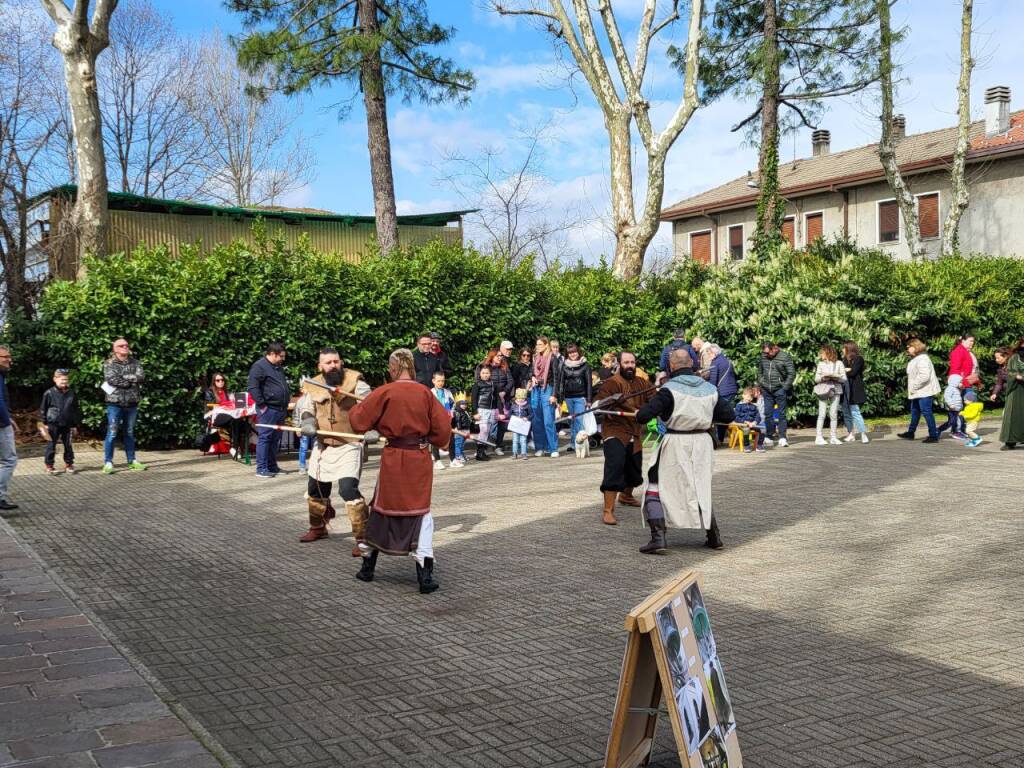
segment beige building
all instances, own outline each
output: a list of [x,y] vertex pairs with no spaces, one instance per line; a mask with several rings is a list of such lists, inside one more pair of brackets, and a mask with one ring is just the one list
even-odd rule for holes
[[[779,165],[780,190],[785,203],[784,237],[793,247],[801,249],[819,237],[847,234],[861,246],[880,248],[899,260],[910,258],[898,206],[885,179],[876,143],[833,154],[828,130],[816,130],[812,136],[812,156]],[[967,171],[970,188],[970,205],[961,219],[958,236],[962,252],[1024,257],[1024,153],[1024,111],[1009,113],[1010,89],[1000,86],[986,90],[986,120],[971,124]],[[675,258],[691,257],[706,263],[725,263],[744,258],[750,249],[756,221],[757,181],[751,174],[679,202],[662,211],[661,220],[672,222]],[[927,257],[939,255],[941,228],[950,204],[949,168],[956,141],[956,127],[906,136],[904,118],[897,115],[894,122],[899,137],[896,160],[918,202],[920,232]]]
[[[111,226],[108,238],[108,253],[129,252],[139,245],[165,246],[176,256],[182,246],[196,244],[205,253],[219,244],[236,240],[251,241],[253,223],[262,218],[268,236],[283,238],[293,248],[304,235],[314,250],[335,254],[350,261],[357,261],[375,235],[375,217],[349,215],[314,209],[290,209],[275,207],[241,208],[145,197],[131,194],[110,192],[108,196]],[[64,185],[35,196],[29,215],[35,245],[32,251],[45,257],[50,275],[72,280],[77,274],[77,246],[73,235],[59,237],[62,222],[74,204],[76,189],[75,185]],[[400,245],[407,246],[422,244],[438,238],[447,243],[461,244],[463,240],[462,217],[472,210],[398,216]]]

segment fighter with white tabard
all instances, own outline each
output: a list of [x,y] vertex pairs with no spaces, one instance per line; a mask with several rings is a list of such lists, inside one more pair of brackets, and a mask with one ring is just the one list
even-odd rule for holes
[[655,396],[638,410],[635,418],[640,425],[658,416],[665,424],[667,429],[658,446],[648,471],[648,481],[644,490],[643,513],[652,535],[651,541],[639,549],[644,554],[662,553],[666,548],[666,526],[706,530],[708,547],[719,549],[723,546],[712,506],[711,486],[714,460],[714,442],[709,430],[717,423],[731,423],[734,417],[732,405],[718,398],[717,388],[693,373],[691,357],[686,350],[677,349],[668,354],[669,377]]

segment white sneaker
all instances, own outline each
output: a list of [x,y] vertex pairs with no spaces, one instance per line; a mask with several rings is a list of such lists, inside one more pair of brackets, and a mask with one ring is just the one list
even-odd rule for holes
[[537,450],[535,453],[536,458],[537,457],[543,457],[545,452],[541,450]]
[[443,470],[446,468],[442,461],[439,459],[434,462],[434,465],[435,469]]
[[503,456],[504,452],[502,448],[499,447],[494,449],[494,454],[498,456]]
[[854,442],[856,438],[855,434],[851,432],[843,439],[846,442]]
[[449,452],[446,450],[439,449],[438,452],[440,457],[444,458],[449,456]]
[[841,445],[842,443],[843,442],[836,437],[831,437],[829,441],[829,444],[834,445]]
[[558,436],[562,437],[566,437],[568,435],[568,431],[563,429],[558,431]]
[[[818,435],[815,440],[815,444],[819,446],[824,446],[828,444],[826,440],[822,436]],[[780,439],[780,445],[783,443]]]
[[870,442],[867,433],[861,433],[861,443],[866,444]]
[[787,439],[785,438],[779,438],[778,443],[779,447],[788,447],[789,443]]
[[237,455],[237,449],[233,447],[229,448],[229,453],[232,458],[235,458]]
[[774,441],[770,438],[764,438],[761,443],[762,446],[767,448],[768,447],[773,447],[774,443]]
[[555,451],[550,453],[550,457],[553,458],[558,458],[559,456],[559,452],[557,451]]

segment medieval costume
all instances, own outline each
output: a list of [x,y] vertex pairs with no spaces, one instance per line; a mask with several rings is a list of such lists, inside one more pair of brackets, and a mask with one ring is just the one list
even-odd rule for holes
[[349,412],[352,426],[358,431],[375,430],[388,440],[381,456],[381,464],[366,530],[366,543],[370,550],[357,577],[364,581],[372,581],[379,551],[392,555],[411,555],[415,558],[421,593],[429,593],[439,588],[432,576],[434,563],[432,543],[433,519],[430,510],[433,474],[433,466],[429,445],[446,450],[451,439],[451,416],[428,389],[418,385],[412,374],[412,358],[406,349],[393,354],[389,368],[394,381],[378,389]]
[[[313,430],[353,433],[348,412],[358,401],[345,393],[352,393],[361,397],[368,395],[372,390],[358,371],[344,368],[327,374],[322,373],[311,380],[325,386],[306,382],[303,386],[303,394],[296,407],[296,416],[302,426],[304,434],[314,437],[314,443],[307,463],[309,531],[300,538],[300,542],[310,542],[327,537],[327,523],[336,515],[330,500],[332,483],[338,481],[340,495],[345,504],[356,543],[351,554],[356,558],[362,554],[359,546],[362,542],[367,515],[367,506],[358,487],[362,466],[364,447],[363,442],[355,438],[345,438],[316,434]],[[332,391],[324,387],[340,387],[341,391]]]
[[656,417],[665,423],[666,431],[658,445],[648,472],[648,482],[644,490],[643,514],[652,532],[652,541],[639,550],[648,554],[664,551],[666,523],[678,528],[697,528],[707,531],[707,546],[718,549],[722,545],[712,507],[711,486],[714,456],[714,441],[709,431],[715,423],[731,423],[734,418],[733,407],[727,400],[719,399],[717,388],[693,373],[690,367],[674,369],[657,394],[637,412],[635,420],[639,426]]
[[1024,443],[1024,379],[1024,349],[1018,349],[1005,364],[1006,377],[1005,402],[1000,434],[1000,439],[1006,449],[1014,449],[1018,443]]
[[[643,481],[642,445],[643,439],[642,425],[637,423],[633,417],[605,414],[601,429],[604,460],[604,471],[601,488],[604,498],[603,522],[608,525],[616,525],[617,521],[614,515],[615,501],[628,506],[641,506],[632,494],[634,488],[641,485]],[[651,398],[650,382],[638,372],[627,379],[621,369],[602,384],[598,393],[603,401],[610,401],[625,410],[635,409]]]

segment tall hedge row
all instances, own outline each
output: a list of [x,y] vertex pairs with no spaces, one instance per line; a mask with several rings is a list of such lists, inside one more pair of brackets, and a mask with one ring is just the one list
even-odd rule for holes
[[868,413],[879,416],[904,410],[904,339],[918,334],[930,344],[939,369],[957,334],[968,329],[977,335],[979,356],[988,364],[991,349],[1024,331],[1024,262],[997,257],[955,258],[923,263],[895,263],[879,253],[859,251],[841,242],[802,253],[781,253],[766,262],[710,268],[687,262],[672,275],[645,278],[642,283],[617,281],[606,266],[569,268],[536,277],[530,264],[508,271],[476,251],[434,243],[400,255],[372,258],[357,266],[303,247],[290,251],[281,242],[259,239],[256,245],[228,244],[203,257],[191,251],[175,259],[159,248],[93,261],[81,282],[55,282],[45,291],[36,322],[9,322],[6,334],[17,358],[12,384],[41,389],[55,367],[68,367],[84,401],[87,427],[102,427],[101,367],[114,337],[125,334],[146,366],[147,375],[138,436],[151,446],[182,443],[194,436],[201,411],[200,384],[214,369],[225,373],[232,387],[243,388],[248,368],[270,339],[286,343],[290,377],[313,372],[319,346],[337,345],[348,363],[380,382],[388,353],[397,346],[412,346],[419,331],[439,330],[456,369],[455,386],[468,387],[470,372],[489,346],[507,338],[522,346],[541,333],[579,343],[594,364],[604,351],[628,347],[636,350],[642,366],[655,369],[661,348],[679,325],[719,343],[734,361],[741,383],[752,382],[761,340],[774,339],[793,354],[798,366],[797,411],[805,416],[817,409],[811,379],[819,344],[854,339],[863,347],[867,361]]

